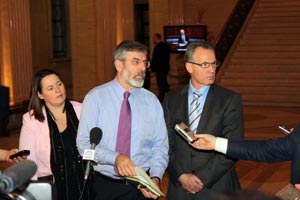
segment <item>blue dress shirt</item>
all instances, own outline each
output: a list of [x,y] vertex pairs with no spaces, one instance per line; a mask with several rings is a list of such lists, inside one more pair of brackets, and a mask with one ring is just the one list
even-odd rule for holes
[[[116,79],[99,86],[91,90],[84,98],[77,137],[77,143],[80,154],[83,154],[84,149],[90,149],[90,130],[95,127],[99,127],[103,131],[103,136],[100,142],[96,147],[96,157],[99,163],[93,168],[97,171],[107,176],[114,178],[119,178],[114,171],[115,160],[118,154],[115,150],[117,137],[119,116],[125,90]],[[168,163],[168,140],[167,131],[162,108],[160,103],[155,95],[149,91],[142,88],[134,88],[130,90],[129,102],[131,107],[132,118],[131,133],[131,152],[130,156],[136,166],[138,166],[149,172],[151,177],[158,176],[161,180]]]

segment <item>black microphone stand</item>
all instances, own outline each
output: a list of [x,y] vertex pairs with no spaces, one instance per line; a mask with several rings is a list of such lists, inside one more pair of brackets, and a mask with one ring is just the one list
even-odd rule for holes
[[[88,176],[85,180],[84,178],[84,181],[81,193],[79,199],[80,200],[82,200],[84,194],[86,189],[87,189],[88,182],[91,182],[92,184],[92,179],[91,181],[92,177],[91,174],[95,173],[94,172],[92,165],[96,164],[92,161],[89,162],[91,162],[90,169]],[[92,194],[91,194],[89,195],[94,195]]]

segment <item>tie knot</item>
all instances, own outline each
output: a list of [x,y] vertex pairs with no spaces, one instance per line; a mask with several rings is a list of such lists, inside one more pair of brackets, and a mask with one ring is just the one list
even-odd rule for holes
[[130,97],[130,93],[131,92],[128,91],[124,92],[124,99],[128,99],[129,95]]
[[197,92],[193,92],[193,97],[194,99],[198,99],[200,96],[201,95]]

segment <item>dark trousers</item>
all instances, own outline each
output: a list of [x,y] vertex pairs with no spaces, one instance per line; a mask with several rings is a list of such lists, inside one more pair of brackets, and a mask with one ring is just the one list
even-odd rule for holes
[[158,96],[159,100],[163,101],[165,96],[165,93],[169,91],[170,91],[169,85],[167,81],[168,71],[159,71],[161,72],[156,72],[156,78],[158,89],[159,94]]
[[150,89],[151,81],[151,74],[149,70],[150,69],[146,69],[146,74],[143,87],[148,90]]
[[94,200],[147,200],[137,188],[133,185],[127,182],[126,180],[122,179],[123,180],[114,179],[107,177],[103,175],[98,172],[94,172],[94,178],[93,176],[94,184],[93,182],[94,192]]
[[170,90],[169,88],[169,84],[167,82],[167,77],[168,71],[159,71],[161,72],[156,72],[156,76],[158,88],[159,90],[159,96],[158,96],[161,101],[163,101],[165,93],[169,91]]

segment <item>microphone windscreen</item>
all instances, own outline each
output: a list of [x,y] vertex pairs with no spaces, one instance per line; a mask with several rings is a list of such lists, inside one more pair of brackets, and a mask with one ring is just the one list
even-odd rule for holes
[[18,163],[17,163],[10,167],[5,170],[4,169],[3,175],[7,177],[11,180],[11,184],[8,189],[9,191],[7,192],[10,192],[14,190],[20,186],[28,182],[31,178],[36,172],[37,170],[37,166],[33,161],[29,160],[25,160]]
[[95,127],[91,129],[90,134],[90,143],[93,144],[97,145],[100,141],[102,137],[102,130],[100,128],[96,127]]

